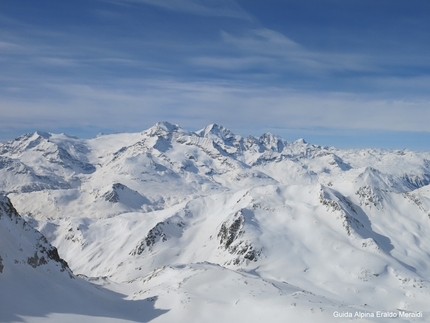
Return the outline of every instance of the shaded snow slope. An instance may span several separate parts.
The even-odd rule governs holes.
[[[59,257],[57,250],[48,243],[45,237],[29,225],[20,216],[6,197],[0,195],[0,322],[144,322],[148,321],[165,312],[160,310],[155,310],[150,302],[144,299],[137,302],[125,301],[123,295],[95,286],[82,279],[75,277],[64,260]]]
[[[66,262],[59,257],[57,250],[49,244],[45,237],[28,224],[17,212],[7,197],[0,195],[0,206],[1,236],[2,242],[0,246],[0,255],[1,259],[0,273],[5,275],[10,275],[19,270],[26,270],[30,267],[43,269],[44,271],[65,272],[72,278],[70,271]]]

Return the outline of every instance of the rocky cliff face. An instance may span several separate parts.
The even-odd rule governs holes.
[[[13,275],[17,267],[30,267],[35,269],[39,267],[47,271],[56,270],[68,273],[70,277],[73,277],[71,272],[66,262],[60,257],[56,248],[51,245],[43,235],[28,224],[18,213],[8,198],[0,194],[0,273]]]

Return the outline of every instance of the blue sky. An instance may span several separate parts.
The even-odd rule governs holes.
[[[37,130],[63,132],[85,138],[92,137],[101,132],[134,132],[144,130],[158,121],[176,123],[189,130],[197,130],[211,123],[218,123],[241,135],[260,135],[265,132],[272,132],[288,140],[303,138],[312,143],[347,148],[352,147],[406,148],[430,151],[430,1],[404,0],[264,0],[81,0],[67,1],[1,0],[0,8],[0,140],[5,141],[24,133]]]

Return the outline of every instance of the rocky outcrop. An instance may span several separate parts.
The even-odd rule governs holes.
[[[113,203],[118,203],[120,199],[118,192],[118,190],[122,190],[126,189],[126,186],[120,183],[116,183],[112,185],[112,189],[107,192],[104,195],[103,193],[103,198],[107,201]]]
[[[112,203],[120,203],[133,209],[138,209],[142,207],[142,205],[147,205],[152,204],[147,198],[143,196],[138,192],[129,188],[125,185],[121,183],[114,183],[109,190],[102,194],[102,198],[106,201]]]
[[[9,266],[26,264],[34,268],[46,265],[52,263],[62,271],[67,271],[72,278],[71,272],[66,262],[60,257],[56,248],[51,245],[43,235],[28,224],[18,213],[8,198],[0,194],[0,251],[5,258],[0,257],[0,273],[7,269],[7,265]],[[4,259],[9,259],[8,263]]]
[[[160,242],[165,242],[170,239],[174,237],[178,238],[182,235],[185,225],[179,217],[173,217],[165,221],[157,223],[153,228],[149,230],[145,238],[141,240],[134,250],[130,251],[130,255],[137,256],[135,255],[140,255],[146,250],[151,251],[156,244]]]
[[[374,207],[378,209],[378,210],[382,208],[382,196],[375,191],[374,189],[369,186],[362,186],[357,190],[355,194],[359,197],[361,206],[362,205],[364,205],[370,208]]]
[[[229,219],[222,223],[217,236],[220,242],[220,247],[236,257],[231,260],[226,262],[227,265],[239,265],[247,261],[257,261],[261,254],[261,249],[255,248],[251,242],[244,237],[245,233],[245,220],[244,211],[242,209],[235,213],[232,219]]]
[[[353,213],[357,214],[355,208],[350,201],[343,196],[337,195],[331,192],[326,192],[323,187],[320,191],[319,199],[321,204],[327,207],[327,211],[335,212],[338,214],[344,228],[349,236],[350,236],[365,226],[357,219],[350,214]]]

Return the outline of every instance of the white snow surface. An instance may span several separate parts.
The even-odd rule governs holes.
[[[143,132],[103,135],[87,140],[60,134],[36,132],[0,145],[0,189],[6,197],[0,198],[0,253],[0,322],[239,322],[428,322],[430,317],[430,153],[403,150],[389,151],[373,149],[343,150],[309,144],[302,140],[288,142],[272,134],[244,138],[219,125],[212,124],[195,133],[163,121]],[[41,262],[44,250],[56,250],[67,265],[58,256]]]

